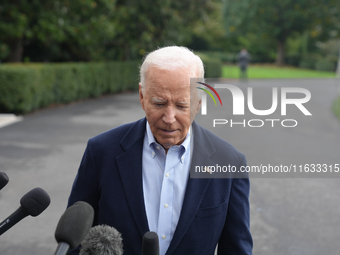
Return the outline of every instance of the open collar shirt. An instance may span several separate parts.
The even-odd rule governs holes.
[[[191,126],[186,137],[182,144],[170,147],[166,155],[164,148],[157,143],[152,133],[148,122],[147,122],[143,145],[142,168],[143,189],[145,206],[146,213],[150,231],[156,232],[159,237],[160,255],[164,255],[168,248],[173,237],[180,215],[185,194],[186,187],[189,176],[190,160],[191,162],[190,151],[193,148],[192,129]]]

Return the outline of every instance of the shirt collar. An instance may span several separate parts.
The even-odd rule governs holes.
[[[190,138],[192,130],[192,126],[190,126],[189,130],[182,144],[173,146],[170,149],[178,151],[181,162],[184,163],[184,155],[188,150],[190,147]],[[147,120],[146,122],[146,134],[149,147],[150,146],[153,151],[152,155],[153,157],[153,159],[156,155],[154,151],[157,147],[158,146],[162,146],[158,143],[157,143],[153,135],[149,124]]]

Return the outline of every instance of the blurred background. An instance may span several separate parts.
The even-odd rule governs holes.
[[[193,49],[204,60],[207,78],[239,78],[240,74],[237,64],[239,60],[238,53],[245,48],[250,55],[249,62],[253,67],[248,70],[246,78],[291,78],[334,77],[337,70],[339,74],[340,38],[340,8],[337,0],[288,0],[277,2],[266,0],[243,0],[237,1],[223,0],[154,0],[150,1],[126,0],[57,0],[53,1],[25,0],[2,0],[0,6],[0,112],[25,113],[54,104],[71,102],[81,99],[131,89],[137,89],[136,78],[138,65],[145,54],[159,47],[170,45],[182,45]]]
[[[34,255],[51,254],[57,247],[53,235],[60,216],[65,210],[69,193],[88,139],[111,128],[142,118],[144,114],[138,100],[138,69],[145,54],[162,46],[177,45],[189,47],[203,59],[207,78],[214,78],[234,84],[245,90],[246,86],[256,87],[264,94],[269,87],[304,87],[312,91],[312,99],[309,106],[313,111],[313,118],[302,121],[301,127],[295,130],[267,129],[247,134],[250,139],[238,139],[246,134],[241,130],[220,130],[221,135],[246,155],[250,163],[261,163],[266,156],[279,164],[285,159],[293,157],[308,163],[311,158],[318,159],[321,163],[338,162],[339,149],[340,112],[340,5],[338,0],[185,0],[0,0],[0,170],[8,174],[10,182],[0,193],[0,215],[4,218],[18,208],[21,196],[36,186],[44,187],[51,197],[51,205],[38,219],[28,218],[0,237],[0,254],[18,254]],[[259,179],[251,179],[251,229],[254,240],[254,254],[307,254],[339,254],[338,231],[340,210],[338,193],[339,179]],[[246,73],[240,73],[240,51],[247,49]],[[225,114],[222,108],[215,113]]]
[[[0,62],[76,62],[124,60],[141,59],[145,53],[153,50],[157,47],[176,44],[186,46],[228,63],[235,63],[237,53],[244,47],[251,53],[253,63],[275,63],[279,65],[289,65],[311,69],[334,71],[338,57],[340,44],[339,2],[335,0],[288,0],[277,2],[266,0],[242,0],[238,1],[204,0],[174,1],[166,0],[141,1],[135,0],[101,0],[97,1],[85,0],[60,0],[56,1],[22,0],[13,1],[2,0],[0,7]]]

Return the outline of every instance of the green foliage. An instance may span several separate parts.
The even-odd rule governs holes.
[[[307,69],[315,69],[315,64],[316,62],[319,58],[319,56],[315,54],[310,54],[303,56],[301,59],[300,64],[299,62],[299,67]]]
[[[127,62],[89,63],[44,64],[32,64],[0,65],[0,111],[4,112],[23,113],[27,113],[39,108],[47,106],[54,103],[66,103],[86,98],[99,96],[106,93],[111,93],[119,91],[138,89],[138,61],[129,61]]]
[[[1,82],[0,91],[1,97],[0,108],[2,111],[8,109],[10,110],[15,109],[19,109],[23,112],[27,112],[36,107],[36,102],[33,97],[34,92],[38,90],[35,81],[37,77],[37,73],[35,70],[23,69],[21,68],[16,70],[13,68],[8,68],[5,72],[1,71],[0,74],[0,78]],[[28,84],[28,86],[21,86],[24,84]]]
[[[321,58],[323,59],[319,59],[315,64],[315,68],[316,70],[325,71],[335,71],[335,66],[336,66],[335,62],[332,61],[326,58]]]
[[[123,0],[116,2],[113,22],[115,25],[115,35],[113,40],[108,44],[107,51],[107,55],[114,59],[128,59],[141,57],[146,53],[156,49],[158,47],[172,45],[183,45],[189,42],[193,34],[196,26],[212,12],[216,9],[212,2],[219,2],[215,0],[211,1],[189,0],[191,1],[175,0],[147,0],[143,1],[137,0]]]
[[[239,0],[241,1],[226,0],[224,3],[224,22],[226,29],[227,37],[231,39],[236,38],[240,45],[250,49],[250,53],[254,53],[253,47],[257,48],[256,52],[259,50],[265,53],[260,45],[266,45],[267,52],[278,49],[277,56],[278,63],[284,59],[284,45],[288,38],[300,35],[304,35],[301,42],[290,42],[290,46],[297,47],[305,53],[307,52],[306,43],[306,37],[311,37],[315,44],[315,39],[322,40],[326,40],[331,37],[332,32],[340,29],[340,7],[337,0],[327,0],[323,1],[315,0],[284,0],[280,1],[264,0]]]
[[[224,14],[226,27],[229,35],[244,35],[245,32],[249,31],[266,35],[270,38],[280,41],[285,41],[291,35],[296,32],[300,33],[310,29],[312,33],[316,36],[320,35],[326,31],[329,32],[335,25],[340,9],[336,0],[327,0],[323,1],[313,0],[285,0],[281,1],[261,0],[242,0],[238,1],[226,0],[224,7]]]
[[[334,101],[333,106],[333,111],[334,113],[338,118],[340,121],[340,97],[339,97]]]
[[[236,59],[237,53],[230,52],[214,51],[200,51],[198,52],[194,52],[202,55],[206,55],[210,57],[211,58],[219,60],[223,62],[226,62],[231,63],[236,61]]]
[[[222,63],[220,59],[216,58],[213,57],[207,54],[201,53],[197,53],[196,51],[196,53],[202,60],[204,65],[205,73],[205,78],[220,78],[222,74]]]
[[[325,71],[334,72],[337,60],[337,57],[335,56],[330,55],[326,56],[319,54],[313,53],[315,54],[310,54],[302,56],[299,65],[299,67],[309,69],[313,69],[321,71]]]
[[[280,1],[258,0],[242,0],[237,2],[229,0],[225,2],[225,18],[227,27],[229,34],[237,34],[242,35],[244,32],[249,31],[266,35],[277,40],[284,41],[291,33],[296,31],[300,32],[304,30],[307,24],[310,25],[310,18],[307,11],[311,1],[305,0],[290,0]]]
[[[297,55],[287,56],[286,55],[285,62],[286,64],[291,66],[295,66],[298,67],[302,61],[302,55],[300,54],[295,54]]]
[[[72,56],[76,60],[85,60],[101,58],[96,56],[103,56],[105,47],[105,42],[113,39],[114,34],[114,26],[113,22],[115,1],[107,0],[97,0],[96,2],[89,0],[67,0],[49,1],[27,0],[16,1],[8,0],[3,0],[0,5],[0,40],[10,47],[9,58],[15,52],[22,54],[22,46],[14,47],[15,43],[20,43],[25,42],[25,47],[31,47],[38,43],[39,47],[43,49],[41,52],[43,60],[52,57],[58,57],[67,60],[67,56]],[[44,53],[44,49],[52,49],[52,52]],[[22,61],[19,59],[8,59],[12,61]],[[65,51],[70,54],[64,55]],[[51,57],[51,53],[55,55]]]
[[[0,4],[0,59],[7,58],[8,62],[21,61],[25,56],[35,62],[50,61],[54,62],[67,61],[90,61],[139,59],[147,52],[162,46],[177,44],[182,45],[189,42],[193,33],[205,33],[194,27],[203,25],[211,13],[215,13],[220,4],[216,6],[217,0],[206,1],[194,0],[187,1],[179,0],[61,0],[50,1],[28,0],[2,0]],[[219,22],[215,21],[215,25]]]
[[[336,39],[332,39],[325,42],[324,43],[320,42],[317,43],[317,47],[318,47],[321,54],[325,55],[338,56],[340,49],[340,38]]]
[[[223,17],[222,13],[223,1],[217,0],[210,0],[204,2],[205,6],[205,13],[198,18],[191,27],[193,35],[191,39],[191,43],[186,46],[192,49],[199,51],[213,50],[228,49],[230,42],[225,40],[225,33],[223,23]]]

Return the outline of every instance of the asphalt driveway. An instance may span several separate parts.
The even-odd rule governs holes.
[[[0,171],[7,173],[10,180],[7,186],[0,191],[0,213],[3,220],[18,208],[20,199],[25,193],[36,187],[44,188],[51,196],[51,205],[39,216],[26,218],[0,237],[0,254],[21,255],[40,255],[53,254],[57,246],[54,236],[55,229],[60,217],[65,210],[69,193],[88,139],[100,133],[120,125],[143,117],[144,113],[140,106],[138,92],[114,95],[88,100],[38,112],[24,116],[22,121],[0,128]],[[277,255],[302,255],[339,254],[340,199],[339,192],[340,179],[335,176],[327,178],[311,178],[309,174],[298,178],[291,176],[280,177],[276,176],[252,178],[250,199],[251,205],[251,229],[254,241],[254,254]],[[298,119],[299,124],[297,128],[267,127],[254,129],[248,128],[232,128],[225,126],[213,128],[211,122],[202,120],[202,116],[197,116],[197,121],[219,135],[245,154],[249,165],[272,164],[308,164],[315,163],[340,164],[340,123],[331,112],[331,103],[340,92],[340,82],[335,79],[288,79],[286,80],[249,80],[247,84],[236,81],[227,81],[238,86],[244,91],[249,87],[257,88],[259,92],[257,98],[258,102],[266,102],[268,97],[266,89],[273,87],[300,87],[309,88],[312,94],[312,98],[307,107],[313,114],[311,118],[303,117],[299,111],[291,109],[293,115],[288,117]],[[231,116],[222,108],[214,108],[214,114],[230,120]]]

